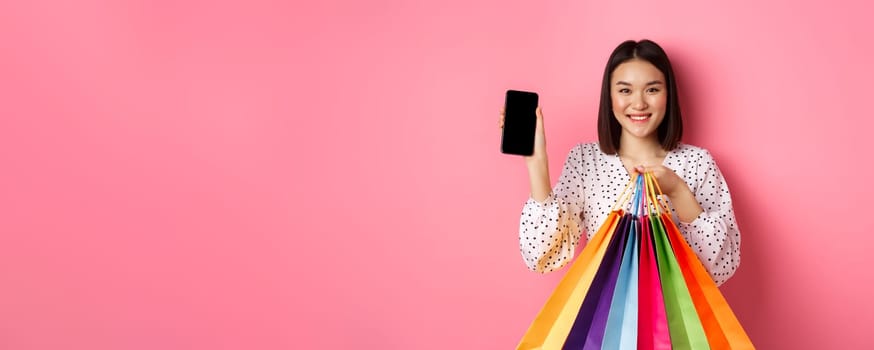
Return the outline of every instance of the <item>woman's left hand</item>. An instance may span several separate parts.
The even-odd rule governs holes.
[[[670,169],[662,165],[653,166],[637,165],[634,170],[640,174],[647,172],[651,172],[654,176],[662,193],[669,197],[673,197],[681,191],[691,191],[683,179]]]

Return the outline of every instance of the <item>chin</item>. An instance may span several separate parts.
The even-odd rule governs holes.
[[[656,135],[656,129],[651,129],[653,130],[638,130],[636,131],[626,130],[627,134],[628,134],[633,137],[638,138],[647,138]]]

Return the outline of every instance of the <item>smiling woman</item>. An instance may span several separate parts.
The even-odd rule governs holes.
[[[669,59],[661,47],[649,40],[622,42],[611,55],[604,72],[598,122],[599,143],[579,143],[569,151],[558,184],[550,186],[542,111],[538,108],[534,155],[525,157],[531,185],[531,197],[524,205],[520,220],[519,237],[520,250],[528,268],[543,273],[553,271],[567,264],[573,257],[585,229],[587,241],[606,218],[623,187],[635,173],[652,172],[671,205],[675,222],[679,223],[683,236],[694,250],[716,283],[721,285],[734,274],[740,263],[740,236],[728,187],[712,156],[703,148],[681,143],[683,130],[676,83]]]
[[[655,131],[665,117],[665,110],[667,98],[663,74],[654,66],[646,61],[637,59],[619,65],[613,73],[611,88],[613,117],[620,123],[621,129],[627,132],[626,138],[630,137],[645,139]]]

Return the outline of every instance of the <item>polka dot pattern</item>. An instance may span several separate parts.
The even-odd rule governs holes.
[[[551,272],[564,266],[573,258],[576,248],[581,242],[583,229],[587,242],[604,221],[630,177],[618,156],[603,154],[596,143],[577,144],[569,153],[558,181],[546,200],[540,203],[530,197],[524,204],[520,220],[519,238],[520,250],[528,269],[543,273]],[[729,189],[719,169],[709,152],[702,148],[686,144],[682,144],[668,153],[663,164],[684,179],[705,211],[690,223],[678,221],[675,211],[673,217],[683,235],[718,285],[722,284],[733,275],[740,263],[740,235],[733,210]]]

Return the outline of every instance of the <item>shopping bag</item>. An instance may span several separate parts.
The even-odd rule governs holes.
[[[695,253],[685,240],[676,224],[666,209],[661,215],[667,235],[678,262],[702,325],[711,348],[717,350],[751,349],[755,348],[751,341],[708,272]],[[661,190],[657,182],[653,181],[655,191],[661,196]]]
[[[603,259],[580,308],[572,328],[566,338],[563,349],[585,350],[601,348],[607,320],[621,263],[622,253],[627,235],[632,218],[631,214],[625,213],[611,239]]]
[[[525,333],[517,346],[517,350],[540,349],[561,349],[578,315],[580,308],[603,258],[620,220],[626,213],[620,209],[629,199],[631,195],[630,190],[632,182],[628,182],[607,218],[580,253]]]
[[[658,265],[665,306],[671,338],[672,349],[709,349],[709,345],[695,307],[676,258],[668,240],[664,224],[661,219],[660,205],[653,206],[656,211],[649,216]],[[658,203],[655,193],[653,175],[649,173],[644,174],[648,194],[653,203]]]
[[[638,283],[640,222],[637,217],[633,216],[625,246],[616,287],[610,309],[602,344],[602,348],[607,349],[637,350],[638,306]]]
[[[715,283],[695,253],[685,240],[668,213],[663,213],[662,221],[667,223],[667,233],[688,287],[709,343],[712,349],[721,350],[754,349],[753,344],[729,306],[723,295],[719,291]]]
[[[639,313],[638,336],[638,350],[672,350],[670,335],[658,267],[649,219],[645,216],[640,218],[641,228],[641,235],[639,289]]]
[[[625,214],[622,210],[616,210],[611,212],[598,231],[586,245],[560,282],[532,323],[517,346],[517,350],[552,349],[561,349],[577,315],[581,304],[588,290],[607,247],[607,243],[612,237],[620,218]]]
[[[672,349],[709,349],[709,345],[695,307],[681,271],[666,236],[661,220],[654,217],[649,217],[653,228],[653,235],[665,307],[671,338]]]
[[[652,174],[648,173],[631,180],[605,221],[571,266],[518,345],[517,349],[718,349],[755,349],[705,268],[683,238],[666,205],[659,201],[660,190]],[[625,211],[630,195],[631,210]]]

